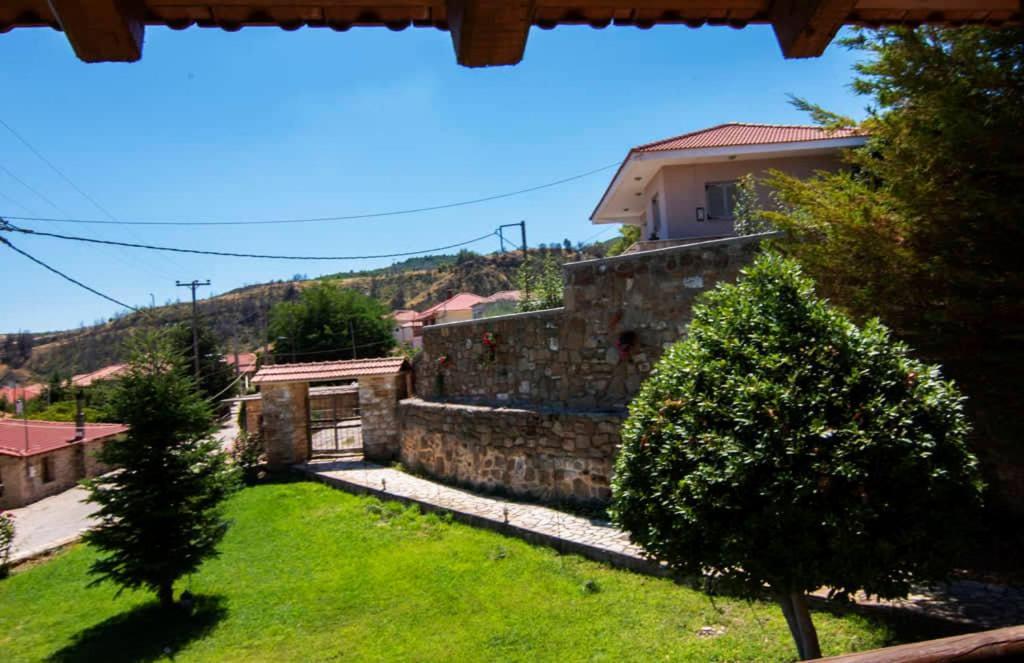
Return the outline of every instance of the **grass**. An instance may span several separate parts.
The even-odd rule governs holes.
[[[0,661],[176,660],[181,661],[329,660],[404,661],[463,660],[563,661],[680,660],[695,661],[792,660],[795,652],[780,612],[773,604],[710,597],[668,581],[625,572],[459,524],[390,503],[345,494],[315,483],[295,482],[250,487],[232,499],[228,510],[234,523],[222,546],[222,555],[177,586],[198,595],[193,616],[160,614],[150,594],[118,591],[113,585],[86,587],[93,550],[81,544],[54,559],[0,581]],[[862,616],[814,613],[826,655],[873,648],[897,638],[891,628]]]

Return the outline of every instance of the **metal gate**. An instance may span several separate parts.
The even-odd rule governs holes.
[[[309,423],[311,456],[327,456],[362,453],[362,433],[358,397],[358,386],[354,384],[339,386],[311,387],[309,391]]]

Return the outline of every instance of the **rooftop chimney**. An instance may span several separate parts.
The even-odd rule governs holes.
[[[74,441],[76,442],[84,440],[85,436],[84,392],[82,390],[78,390],[76,397],[75,433]]]

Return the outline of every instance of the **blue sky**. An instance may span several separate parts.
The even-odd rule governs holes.
[[[5,92],[0,116],[103,207],[122,220],[233,220],[347,215],[434,205],[530,187],[620,161],[630,146],[727,121],[805,123],[807,119],[787,103],[790,92],[859,118],[866,102],[848,90],[853,55],[834,45],[818,60],[785,61],[769,27],[692,29],[672,25],[653,29],[565,27],[531,31],[524,61],[518,67],[471,70],[455,65],[449,34],[431,29],[354,29],[348,32],[251,28],[234,33],[194,28],[181,32],[149,27],[143,60],[133,64],[82,64],[60,33],[46,29],[20,29],[0,36],[0,88]],[[531,244],[612,236],[614,227],[591,226],[587,218],[613,172],[607,171],[554,188],[479,205],[407,216],[290,226],[178,227],[73,226],[24,221],[26,226],[105,238],[258,253],[365,254],[410,251],[449,244],[481,235],[502,224],[526,219]],[[14,235],[16,245],[120,300],[139,305],[187,296],[174,279],[211,279],[205,295],[299,273],[314,275],[388,264],[390,260],[294,263],[158,254]],[[59,279],[5,248],[0,248],[0,331],[68,328],[113,314],[117,307]],[[35,191],[29,190],[0,168],[0,215],[104,218],[102,213],[0,126],[0,164]],[[496,239],[470,248],[496,250]]]

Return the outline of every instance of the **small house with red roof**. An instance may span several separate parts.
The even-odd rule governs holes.
[[[420,315],[417,311],[409,309],[399,309],[392,312],[393,328],[393,336],[395,340],[399,345],[403,344],[418,348],[422,346],[421,339],[418,330],[422,327],[422,323],[416,319]]]
[[[0,419],[0,508],[6,509],[19,507],[74,487],[80,480],[104,473],[109,469],[97,460],[96,453],[108,442],[126,433],[127,427],[121,424],[101,423],[87,423],[79,430],[74,423],[11,419]]]
[[[842,167],[842,151],[864,145],[866,136],[854,129],[827,130],[822,127],[736,123],[729,123],[634,147],[630,150],[591,215],[593,224],[630,224],[642,227],[640,249],[656,248],[696,240],[734,236],[733,217],[739,178],[749,174],[759,176],[772,169],[800,177],[808,177],[821,170],[835,170]],[[764,204],[769,204],[768,191],[759,191]]]
[[[486,299],[473,293],[463,292],[455,295],[433,306],[418,314],[414,320],[424,326],[468,320],[473,319],[473,306]]]

